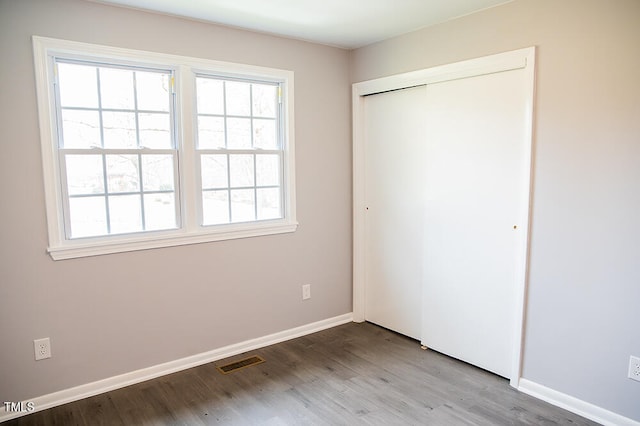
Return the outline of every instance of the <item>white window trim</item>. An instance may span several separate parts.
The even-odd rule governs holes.
[[[191,244],[293,232],[297,229],[295,193],[294,106],[294,76],[292,71],[151,52],[142,51],[34,36],[33,42],[45,196],[49,242],[48,251],[51,257],[56,260]],[[68,55],[94,56],[99,59],[142,62],[175,69],[177,89],[176,109],[180,149],[179,166],[185,172],[181,172],[180,196],[182,215],[182,227],[176,230],[162,231],[69,240],[65,238],[62,202],[61,179],[57,165],[55,114],[53,104],[54,94],[50,83],[52,79],[50,57],[57,55]],[[284,147],[283,188],[284,219],[201,227],[197,221],[198,198],[194,143],[195,139],[195,74],[203,70],[229,76],[253,77],[257,79],[269,79],[282,83],[283,115],[283,139]]]

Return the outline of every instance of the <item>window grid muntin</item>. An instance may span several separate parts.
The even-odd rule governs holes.
[[[286,215],[285,206],[286,199],[284,175],[285,171],[282,110],[283,106],[280,97],[282,89],[282,84],[278,82],[262,80],[238,78],[206,74],[196,73],[194,83],[196,93],[195,100],[195,121],[196,157],[199,191],[199,219],[200,225],[205,227],[220,226],[237,223],[258,222],[283,219]],[[197,93],[197,78],[202,78],[222,81],[222,102],[223,114],[203,113],[198,112]],[[204,188],[202,178],[202,155],[226,155],[227,187]],[[198,117],[213,117],[222,118],[224,123],[224,148],[201,148]],[[204,224],[204,196],[206,192],[225,191],[227,195],[227,206],[228,222],[217,224]],[[227,81],[247,83],[249,87],[249,115],[227,114]],[[252,155],[253,167],[253,186],[231,186],[231,155],[241,155],[243,154]],[[229,148],[228,118],[238,118],[249,119],[250,125],[251,148],[245,149]],[[263,154],[278,154],[278,185],[257,185],[257,156]],[[250,221],[239,222],[233,221],[232,190],[253,190],[253,213],[254,219]],[[275,107],[274,113],[275,117],[254,115],[254,103],[253,92],[254,84],[274,87],[275,91],[274,103]],[[279,189],[279,217],[271,219],[258,219],[258,189]],[[254,120],[274,120],[276,149],[255,148]]]
[[[169,68],[158,68],[76,59],[53,57],[54,76],[55,110],[58,140],[56,145],[61,173],[60,180],[63,197],[63,209],[64,235],[67,240],[75,240],[83,238],[99,238],[134,233],[145,233],[177,229],[181,227],[179,165],[176,139],[175,100],[175,92],[172,87],[175,76],[174,70]],[[98,104],[96,108],[82,107],[62,107],[58,67],[58,63],[95,67],[96,75],[96,87]],[[101,155],[103,193],[69,195],[68,186],[66,160],[68,155]],[[80,148],[64,148],[64,140],[62,110],[75,110],[94,111],[98,113],[100,140],[100,147]],[[71,199],[97,197],[104,198],[106,233],[76,237],[72,236],[71,210],[70,203]],[[100,72],[101,68],[123,69],[132,72],[133,98],[133,109],[115,108],[103,108]],[[103,112],[122,112],[133,113],[135,118],[136,148],[105,148]],[[137,159],[137,166],[139,185],[138,191],[129,193],[110,193],[108,179],[107,155],[135,155]],[[138,87],[136,79],[138,71],[157,73],[167,76],[168,111],[138,109]],[[135,194],[139,196],[141,229],[136,231],[112,233],[112,226],[110,202],[112,197],[122,197]],[[142,155],[171,155],[173,170],[173,190],[144,190],[144,176]],[[171,149],[150,149],[141,145],[139,114],[167,114],[169,119],[169,134]],[[147,230],[145,203],[145,195],[155,194],[173,194],[174,212],[174,223],[172,227]]]

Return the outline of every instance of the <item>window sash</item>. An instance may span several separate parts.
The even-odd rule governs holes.
[[[107,149],[95,148],[90,150],[80,149],[58,149],[59,163],[64,213],[64,225],[65,237],[68,241],[80,238],[105,238],[127,234],[146,233],[179,229],[182,223],[178,163],[179,156],[177,150],[163,149]],[[95,234],[79,236],[74,236],[70,202],[76,198],[102,197],[105,201],[104,210],[105,210],[106,230],[103,234]],[[88,156],[99,157],[102,168],[101,175],[102,190],[98,192],[91,192],[75,194],[70,194],[66,159],[71,156],[77,157]],[[114,232],[112,228],[109,200],[132,195],[139,195],[141,229],[127,232]],[[120,156],[136,157],[137,189],[117,191],[110,189],[110,177],[107,163],[108,159]],[[145,160],[158,156],[169,157],[171,161],[172,173],[169,175],[171,179],[171,189],[147,189],[145,179],[146,172]],[[145,196],[159,194],[171,195],[173,202],[173,218],[172,225],[153,226],[149,224],[149,220],[147,214],[150,210],[145,207]]]
[[[139,116],[143,114],[168,114],[169,121],[168,132],[170,136],[170,149],[177,149],[177,130],[175,96],[175,70],[170,67],[154,67],[141,62],[135,63],[126,63],[117,59],[93,58],[89,56],[72,58],[67,56],[78,56],[76,55],[51,55],[51,65],[53,69],[53,82],[54,106],[57,123],[58,149],[66,148],[63,143],[65,137],[63,133],[63,111],[97,112],[99,117],[100,135],[100,147],[105,149],[105,138],[103,130],[104,124],[104,113],[126,113],[135,115],[136,135],[136,148],[142,148],[140,135]],[[62,105],[60,65],[70,65],[92,67],[96,67],[96,83],[97,105],[92,107],[75,105]],[[132,83],[134,107],[124,108],[109,107],[103,105],[102,96],[103,83],[100,70],[116,70],[133,72],[134,79]],[[136,73],[167,75],[167,110],[140,107],[140,99],[138,83],[135,79]]]
[[[249,222],[260,222],[284,219],[286,213],[285,196],[286,190],[284,174],[285,170],[284,161],[284,154],[282,150],[225,150],[221,149],[215,150],[196,150],[196,162],[198,181],[198,208],[199,212],[198,223],[203,227],[223,227],[230,223]],[[206,223],[205,214],[204,198],[206,193],[223,191],[227,193],[228,220],[217,223]],[[203,174],[202,165],[204,156],[220,156],[225,158],[226,166],[226,183],[216,186],[205,186],[202,178]],[[232,191],[249,190],[253,192],[253,199],[254,219],[245,221],[235,221],[232,209]],[[230,158],[237,155],[252,156],[252,176],[253,184],[235,185],[232,182]],[[264,217],[259,211],[258,194],[263,190],[278,189],[277,216]],[[270,182],[261,184],[258,180],[258,157],[264,158],[270,156],[277,157],[277,169],[275,183]]]

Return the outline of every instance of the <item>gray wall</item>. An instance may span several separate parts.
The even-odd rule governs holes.
[[[640,421],[640,383],[626,379],[629,355],[640,355],[640,2],[636,0],[517,0],[511,3],[356,50],[352,54],[352,82],[404,72],[534,45],[538,46],[532,230],[530,275],[523,377],[532,381],[634,419]]]
[[[349,53],[344,50],[78,0],[0,0],[0,147],[1,206],[0,211],[0,401],[18,401],[198,353],[351,312],[351,167]],[[298,231],[290,234],[168,248],[54,262],[46,253],[47,237],[31,40],[32,35],[51,37],[293,70],[295,74],[296,162]],[[53,358],[35,363],[32,340],[45,336],[51,337]],[[301,284],[312,283],[312,300],[301,301]]]

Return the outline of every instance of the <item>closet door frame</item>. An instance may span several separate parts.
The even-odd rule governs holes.
[[[521,377],[524,336],[524,325],[528,278],[532,171],[533,167],[532,160],[535,76],[535,46],[512,51],[425,69],[357,83],[352,85],[353,127],[353,318],[356,323],[365,321],[366,263],[365,259],[366,241],[366,183],[365,179],[366,151],[364,112],[366,96],[384,92],[457,79],[513,70],[524,70],[526,87],[525,132],[526,174],[523,178],[523,216],[518,223],[524,224],[524,236],[519,248],[516,283],[516,311],[513,354],[510,384],[517,389]]]

